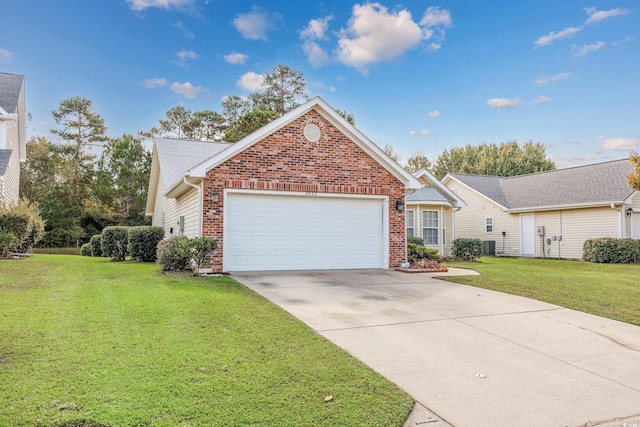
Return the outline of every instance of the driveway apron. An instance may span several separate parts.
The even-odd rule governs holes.
[[[442,281],[425,274],[409,274],[386,270],[343,270],[327,271],[234,273],[232,277],[283,308],[411,394],[417,402],[432,411],[412,424],[467,426],[640,426],[640,327],[517,296]]]

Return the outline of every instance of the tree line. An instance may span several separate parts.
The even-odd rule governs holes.
[[[246,97],[235,95],[222,99],[220,112],[212,110],[192,111],[182,106],[173,107],[150,129],[113,137],[107,135],[108,128],[102,116],[93,110],[92,100],[76,97],[63,100],[52,114],[57,126],[51,133],[61,138],[64,143],[56,143],[43,136],[32,137],[27,143],[27,161],[21,165],[20,194],[40,207],[42,217],[46,222],[45,235],[39,245],[50,247],[81,246],[106,226],[121,225],[135,226],[149,224],[149,218],[145,216],[146,202],[152,155],[144,146],[144,141],[158,136],[207,141],[236,142],[296,107],[307,98],[305,78],[302,72],[282,64],[263,74],[262,88]],[[440,178],[449,172],[486,174],[507,176],[552,169],[556,167],[547,157],[542,144],[530,142],[521,147],[515,140],[498,145],[493,144],[469,145],[444,151],[432,164],[423,151],[419,151],[407,160],[405,168],[411,172],[424,168]],[[355,116],[342,110],[335,110],[348,121],[355,126]],[[398,162],[400,158],[389,145],[384,150]],[[96,146],[102,148],[99,155],[93,154],[90,148]]]

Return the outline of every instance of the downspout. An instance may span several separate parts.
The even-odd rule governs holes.
[[[187,185],[191,187],[196,189],[198,193],[198,226],[197,237],[202,237],[202,223],[203,209],[202,192],[202,188],[198,185],[193,184],[187,180],[188,176],[186,174],[183,178],[183,182]]]
[[[403,213],[405,221],[404,233],[405,237],[405,252],[404,263],[408,265],[408,247],[406,231],[406,214],[404,211]],[[418,189],[413,189],[407,194],[403,194],[403,196],[405,203],[405,212],[407,207],[407,206],[406,202],[408,197],[414,194],[417,190]],[[414,236],[415,234],[415,219],[414,217]]]
[[[612,202],[610,206],[612,210],[613,209],[619,212],[618,220],[619,224],[619,236],[620,238],[624,238],[624,222],[622,218],[623,213],[623,209],[621,208],[616,208],[614,203]]]
[[[456,238],[456,232],[455,225],[456,224],[455,217],[455,213],[462,209],[460,208],[462,207],[457,207],[452,210],[452,233],[451,244]]]

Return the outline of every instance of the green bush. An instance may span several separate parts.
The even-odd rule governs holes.
[[[144,262],[155,262],[157,255],[156,253],[158,244],[164,237],[164,230],[162,227],[150,226],[138,226],[129,228],[129,234],[128,247],[130,256],[134,260]]]
[[[110,226],[104,228],[101,237],[101,245],[103,256],[110,257],[112,261],[124,261],[128,253],[128,231],[129,227],[121,226]]]
[[[407,236],[407,244],[414,244],[424,246],[424,242],[423,238],[413,236],[409,236],[408,238]]]
[[[3,244],[0,249],[5,252],[13,251],[30,253],[37,242],[43,237],[44,231],[44,221],[40,216],[40,212],[37,205],[30,202],[26,199],[21,199],[17,204],[8,206],[0,205],[0,232],[9,233],[14,236],[10,241],[6,235],[3,239]]]
[[[158,243],[156,255],[157,255],[157,262],[161,265],[162,271],[182,271],[190,269],[191,256],[189,246],[188,238],[183,236],[178,236],[163,240]]]
[[[101,245],[101,234],[97,234],[99,235],[93,235],[90,240],[91,248],[91,256],[95,257],[99,257],[103,256]]]
[[[453,240],[452,252],[454,257],[467,261],[476,261],[482,255],[483,251],[483,245],[480,239],[460,238]]]
[[[193,265],[194,274],[198,274],[200,269],[205,262],[209,262],[210,260],[209,256],[217,247],[217,240],[209,237],[196,237],[188,240],[188,249]]]
[[[7,232],[0,230],[0,258],[5,257],[9,255],[17,240],[14,234],[10,232]]]
[[[596,263],[618,263],[623,264],[640,263],[640,240],[632,239],[628,238],[624,239],[616,238],[598,238],[585,241],[583,248],[583,260]]]
[[[442,260],[442,257],[437,250],[432,248],[428,248],[424,246],[412,243],[407,244],[407,260],[411,263],[417,263],[417,262],[425,259],[438,261],[438,262]]]
[[[93,245],[90,243],[86,243],[82,245],[80,249],[80,254],[83,256],[92,256],[93,249]]]

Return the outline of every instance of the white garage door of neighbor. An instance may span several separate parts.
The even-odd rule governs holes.
[[[384,268],[385,264],[384,213],[384,201],[380,199],[246,194],[240,193],[228,193],[226,201],[223,262],[225,271],[295,270],[310,269]]]

